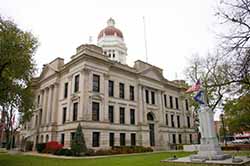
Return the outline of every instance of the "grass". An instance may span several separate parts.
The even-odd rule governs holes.
[[[171,157],[174,155],[178,156],[176,157],[181,157],[186,156],[191,154],[192,153],[184,152],[163,152],[159,153],[141,154],[130,156],[117,156],[104,158],[88,159],[61,159],[49,158],[33,156],[23,155],[18,155],[0,154],[0,166],[159,166],[164,165],[164,163],[160,163],[160,160],[166,159]]]

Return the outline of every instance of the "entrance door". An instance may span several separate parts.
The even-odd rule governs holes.
[[[149,132],[150,142],[150,146],[155,146],[155,137],[154,128],[154,124],[149,124]]]

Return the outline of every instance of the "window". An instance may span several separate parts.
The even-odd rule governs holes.
[[[109,96],[113,97],[114,95],[114,81],[109,80]]]
[[[66,122],[67,108],[68,107],[63,107],[63,112],[62,123],[64,124]]]
[[[146,103],[149,104],[149,94],[148,90],[145,90],[145,93]]]
[[[164,95],[164,106],[167,107],[167,95]]]
[[[73,104],[73,121],[76,121],[77,120],[78,108],[78,103],[77,102]]]
[[[186,111],[190,110],[189,109],[188,99],[185,99],[185,103]]]
[[[136,146],[136,134],[135,133],[131,133],[131,146]]]
[[[74,92],[78,92],[79,90],[79,79],[80,75],[76,75],[75,77],[74,88]]]
[[[180,134],[178,135],[179,143],[180,144],[182,144],[182,135]]]
[[[171,96],[169,96],[170,104],[170,108],[173,108],[173,97]]]
[[[124,85],[125,84],[121,83],[119,85],[119,94],[120,98],[124,99],[125,98],[124,89]]]
[[[124,107],[120,107],[120,124],[125,124],[125,108]]]
[[[109,110],[108,114],[109,122],[112,123],[114,122],[114,106],[109,106]]]
[[[151,91],[151,104],[155,104],[155,92]]]
[[[98,132],[93,132],[92,145],[94,147],[99,147],[100,143],[99,145],[100,139],[100,133]]]
[[[178,98],[176,97],[175,99],[176,109],[180,109],[179,108]]]
[[[64,86],[64,98],[67,98],[68,96],[68,83],[65,83]]]
[[[134,98],[134,86],[130,86],[130,100],[132,100],[133,102]]]
[[[114,133],[109,133],[109,146],[114,146],[114,139],[115,141],[114,137]]]
[[[120,133],[120,146],[125,146],[126,144],[125,139],[126,141],[125,137],[126,137],[125,133]]]
[[[93,91],[95,92],[99,92],[100,90],[100,76],[98,75],[93,74]]]
[[[39,125],[41,125],[42,119],[42,109],[40,109],[39,114]]]
[[[75,136],[75,132],[71,132],[71,142],[73,140]]]
[[[168,114],[165,114],[166,124],[168,127]]]
[[[37,99],[37,103],[39,106],[40,102],[40,95],[38,95]]]
[[[92,120],[95,121],[99,121],[99,103],[95,102],[92,102]]]
[[[177,127],[180,128],[180,117],[181,116],[177,115]]]
[[[46,138],[46,143],[49,142],[49,135],[47,133]]]
[[[135,124],[135,109],[130,109],[130,124]]]
[[[192,144],[193,140],[192,142],[192,134],[189,135],[190,144]]]
[[[187,127],[190,128],[191,127],[190,122],[190,117],[187,116]]]
[[[60,143],[63,145],[64,145],[64,141],[65,135],[63,132],[61,135],[61,139]]]
[[[172,140],[173,142],[171,143],[176,144],[176,135],[174,134],[172,134]]]
[[[175,127],[174,122],[174,115],[171,115],[171,126],[174,127]]]

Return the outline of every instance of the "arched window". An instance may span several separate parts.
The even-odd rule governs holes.
[[[151,112],[147,114],[147,120],[150,121],[154,121],[154,119],[153,112],[152,114]]]
[[[41,135],[41,139],[40,141],[42,144],[44,140],[43,139],[43,135]]]
[[[47,133],[46,138],[46,144],[49,140],[49,135]]]

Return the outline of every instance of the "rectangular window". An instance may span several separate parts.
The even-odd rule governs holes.
[[[93,91],[96,92],[100,92],[100,76],[98,75],[93,74]]]
[[[136,146],[136,134],[135,133],[131,133],[131,146]]]
[[[61,135],[61,139],[60,143],[63,145],[64,145],[64,141],[65,135],[63,132]]]
[[[172,134],[172,138],[173,144],[176,144],[176,135],[174,134]]]
[[[126,137],[125,133],[120,133],[120,146],[125,146],[126,144],[126,138],[124,137]]]
[[[114,137],[114,133],[109,133],[109,146],[112,146],[110,147],[114,146],[114,139],[115,141]]]
[[[114,81],[109,80],[109,96],[112,97],[114,96]]]
[[[167,95],[164,95],[164,106],[167,107]]]
[[[169,96],[170,104],[170,108],[173,108],[173,97],[171,96]]]
[[[178,135],[179,143],[180,144],[182,144],[182,135],[180,134]]]
[[[171,115],[171,126],[174,127],[175,127],[174,122],[174,115]]]
[[[130,109],[130,124],[135,124],[135,109]]]
[[[67,108],[68,107],[63,107],[63,112],[62,123],[64,124],[66,122]]]
[[[109,110],[108,114],[109,122],[112,123],[114,122],[114,106],[109,106]]]
[[[129,88],[130,92],[130,100],[132,100],[133,102],[134,98],[134,86],[130,86],[130,90]]]
[[[75,132],[71,132],[71,138],[70,136],[72,142],[72,140],[73,140],[75,136]]]
[[[68,82],[64,84],[64,98],[67,98],[68,96]]]
[[[124,107],[120,107],[120,124],[125,124],[125,108]]]
[[[181,116],[177,115],[177,127],[180,128],[180,117]]]
[[[42,119],[42,114],[43,110],[41,109],[40,108],[39,115],[39,125],[41,125]]]
[[[180,109],[179,108],[178,98],[176,97],[175,99],[176,109]]]
[[[38,95],[37,99],[37,103],[39,106],[40,102],[40,95]]]
[[[76,121],[77,120],[78,110],[78,102],[77,102],[73,104],[73,121]]]
[[[168,114],[165,114],[166,124],[168,127]]]
[[[149,91],[147,90],[145,90],[145,93],[146,103],[149,104]]]
[[[75,77],[74,88],[74,92],[78,92],[79,90],[79,81],[80,75],[76,75]]]
[[[189,135],[190,143],[191,145],[193,141],[192,140],[192,134]]]
[[[187,127],[190,128],[191,127],[190,122],[190,117],[187,116]]]
[[[93,132],[92,145],[94,147],[99,147],[100,143],[99,145],[100,139],[100,132]]]
[[[124,84],[122,83],[120,83],[119,86],[119,97],[123,99],[125,98]]]
[[[99,121],[99,103],[95,102],[92,102],[92,120],[95,121]]]
[[[154,106],[155,102],[155,92],[151,91],[151,104],[153,104]]]
[[[37,128],[38,124],[38,115],[36,115],[35,118],[35,125]]]
[[[188,99],[185,99],[185,106],[187,112],[189,109]]]

